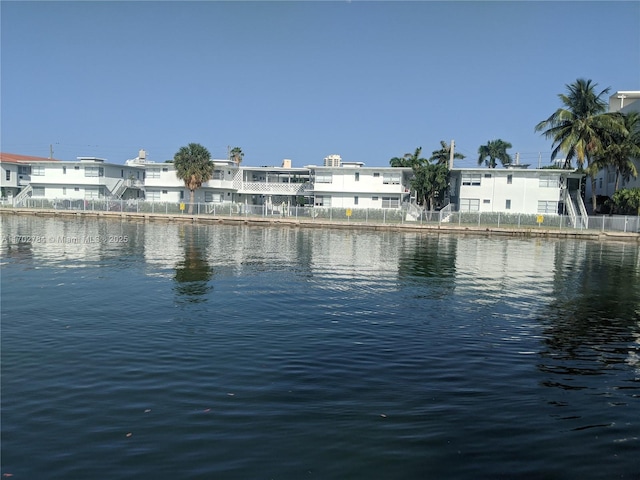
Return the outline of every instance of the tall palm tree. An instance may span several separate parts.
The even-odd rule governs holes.
[[[439,150],[434,150],[431,157],[429,159],[430,162],[434,162],[438,165],[448,165],[450,160],[451,152],[451,145],[442,140],[440,141],[441,149]],[[454,151],[453,159],[463,159],[466,157],[462,154]]]
[[[578,79],[573,84],[566,85],[567,94],[558,94],[563,106],[559,108],[548,118],[538,123],[534,131],[540,131],[547,138],[553,140],[552,161],[562,152],[565,156],[565,168],[570,168],[572,159],[575,158],[579,167],[585,168],[591,178],[592,192],[592,209],[596,211],[595,176],[590,166],[595,153],[602,148],[602,143],[604,132],[617,130],[615,118],[610,114],[606,114],[607,103],[604,98],[611,88],[606,88],[599,93],[595,90],[597,85],[590,80]]]
[[[389,163],[391,167],[409,167],[414,168],[425,164],[429,162],[425,159],[420,157],[421,153],[422,147],[417,147],[413,154],[407,153],[402,157],[395,157],[391,159]]]
[[[490,168],[495,168],[497,164],[495,160],[499,160],[502,164],[504,166],[511,164],[512,160],[511,156],[507,153],[507,149],[512,148],[511,143],[499,139],[488,141],[488,143],[479,147],[478,152],[479,156],[478,161],[478,165],[482,165],[483,163]]]
[[[595,161],[593,162],[595,173],[602,168],[613,167],[616,173],[615,186],[614,191],[618,190],[621,177],[627,179],[638,176],[638,171],[633,159],[640,159],[640,112],[630,112],[626,114],[617,112],[613,115],[619,122],[623,128],[609,133],[603,143],[602,149],[594,155]]]
[[[243,153],[241,148],[239,147],[234,147],[234,148],[230,150],[230,159],[232,160],[239,166],[243,159],[244,153]]]
[[[179,179],[184,181],[186,188],[190,190],[190,202],[188,211],[189,215],[193,213],[193,206],[195,199],[195,191],[204,183],[211,179],[214,168],[209,151],[203,146],[197,143],[191,143],[186,146],[181,147],[178,152],[174,155],[174,163],[176,170],[176,174]]]

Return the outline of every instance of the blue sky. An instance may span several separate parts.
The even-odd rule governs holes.
[[[640,2],[428,2],[351,2],[221,2],[207,1],[185,2],[59,2],[1,1],[1,151],[47,157],[52,144],[55,158],[73,160],[79,156],[98,156],[120,164],[144,148],[155,162],[170,159],[180,147],[194,141],[206,146],[214,158],[226,158],[227,146],[243,148],[245,165],[280,165],[283,158],[291,158],[295,167],[320,163],[328,154],[340,154],[344,161],[361,161],[370,166],[387,166],[391,157],[400,156],[422,145],[426,157],[444,141],[455,139],[457,150],[468,157],[457,166],[476,166],[478,146],[498,137],[511,143],[523,163],[548,164],[552,144],[534,131],[534,126],[560,106],[557,95],[578,78],[592,79],[603,90],[640,90]]]

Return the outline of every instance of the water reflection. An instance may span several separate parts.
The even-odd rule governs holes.
[[[192,225],[181,225],[179,231],[184,249],[184,258],[175,265],[175,273],[174,277],[175,283],[174,289],[180,300],[189,303],[199,303],[207,301],[207,295],[214,287],[209,283],[213,275],[213,269],[210,265],[207,260],[206,242],[203,241],[204,233],[200,227]]]
[[[593,377],[614,369],[621,370],[610,387],[614,389],[629,389],[639,392],[640,388],[633,376],[638,375],[625,367],[629,365],[636,367],[638,359],[640,331],[640,254],[637,247],[631,248],[627,245],[583,243],[578,250],[575,243],[560,242],[555,245],[556,263],[553,286],[553,296],[539,320],[543,327],[543,334],[540,371],[554,375],[544,383],[548,386],[569,390],[590,388]]]

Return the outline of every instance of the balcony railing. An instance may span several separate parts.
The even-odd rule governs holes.
[[[238,190],[238,194],[263,194],[286,195],[304,195],[306,192],[311,191],[310,182],[300,183],[292,183],[248,182],[242,182]]]

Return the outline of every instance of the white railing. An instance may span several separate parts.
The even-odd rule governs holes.
[[[581,228],[588,228],[588,214],[584,203],[580,195],[576,193],[576,202],[578,205],[580,213],[580,216]]]
[[[453,212],[453,205],[450,203],[444,207],[440,210],[439,215],[439,222],[448,222]]]
[[[27,198],[31,196],[32,190],[33,190],[31,184],[30,184],[20,191],[20,193],[13,198],[13,204],[16,206],[20,206],[23,201]]]
[[[265,194],[288,195],[303,195],[307,190],[310,184],[308,182],[302,183],[285,183],[253,182],[243,182],[238,192],[240,194]]]
[[[565,196],[565,205],[567,209],[571,223],[571,224],[574,228],[578,228],[578,225],[576,219],[577,216],[575,207],[572,200],[571,195],[567,192]]]

